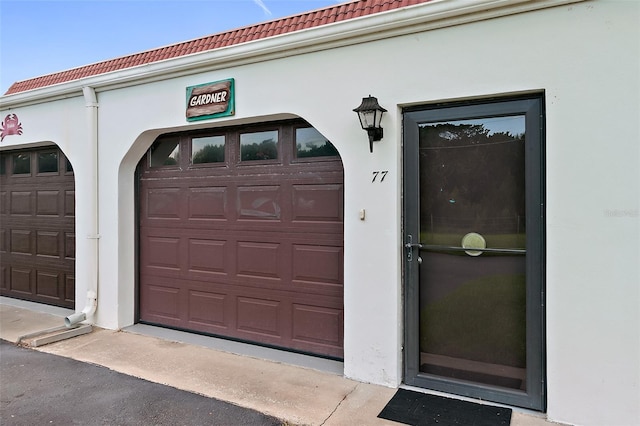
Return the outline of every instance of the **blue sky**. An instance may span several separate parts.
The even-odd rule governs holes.
[[[27,79],[179,42],[244,26],[341,3],[346,0],[138,0],[0,0],[0,94],[4,94],[13,82]]]

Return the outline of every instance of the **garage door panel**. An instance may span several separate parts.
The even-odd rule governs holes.
[[[300,221],[342,222],[342,215],[343,209],[342,205],[343,195],[342,185],[334,184],[328,184],[322,185],[312,184],[310,185],[294,185],[292,193],[293,215],[293,221]]]
[[[13,254],[32,254],[32,245],[33,236],[34,232],[30,230],[20,230],[12,229],[10,233],[10,249]]]
[[[8,289],[9,282],[8,275],[8,269],[10,268],[5,267],[4,264],[0,264],[0,289]]]
[[[343,279],[343,248],[334,246],[303,245],[293,244],[292,274],[294,280],[312,282],[326,284],[342,285]]]
[[[144,250],[148,256],[146,260],[147,264],[150,268],[159,268],[176,270],[180,269],[180,238],[164,237],[150,236],[143,242],[145,246]]]
[[[8,207],[9,202],[8,198],[7,191],[0,191],[0,214],[5,215],[6,215],[8,211]]]
[[[245,186],[237,188],[237,214],[239,220],[250,220],[254,221],[259,220],[280,220],[282,215],[282,196],[280,186],[272,186]]]
[[[60,247],[64,244],[61,240],[61,233],[54,231],[36,231],[36,255],[40,256],[44,256],[59,257],[61,253]]]
[[[64,216],[69,217],[75,217],[75,190],[66,190],[64,193]]]
[[[237,243],[237,271],[238,275],[264,278],[281,279],[280,257],[282,256],[281,244],[266,242],[245,242],[241,241]]]
[[[58,216],[60,213],[60,190],[40,190],[36,192],[36,214],[40,216]]]
[[[227,255],[229,249],[227,241],[223,240],[215,240],[190,238],[188,241],[188,268],[189,272],[196,273],[228,274]]]
[[[28,268],[23,268],[11,267],[10,270],[10,284],[9,289],[14,292],[27,294],[29,295],[33,293],[32,286],[32,269]]]
[[[75,259],[76,246],[75,241],[75,233],[69,232],[65,232],[64,239],[64,254],[65,258],[70,259]]]
[[[281,309],[281,302],[274,300],[253,298],[247,297],[238,297],[236,310],[237,318],[237,330],[260,335],[267,335],[271,338],[276,337],[281,337],[281,315],[278,314]]]
[[[182,204],[180,188],[166,188],[164,189],[150,189],[147,194],[146,201],[146,216],[150,218],[176,219],[180,219],[180,208]]]
[[[342,345],[343,319],[343,314],[342,309],[336,309],[298,304],[293,304],[293,339],[299,342],[322,345],[338,348]]]
[[[144,313],[150,320],[161,321],[170,321],[172,325],[179,325],[180,321],[180,289],[175,287],[171,287],[167,285],[152,284],[141,287],[141,296],[148,300],[147,308]]]
[[[36,271],[36,295],[47,298],[58,299],[60,298],[61,286],[61,277],[59,273],[46,271]]]
[[[32,215],[33,213],[32,191],[11,191],[10,210],[10,215]]]
[[[192,187],[188,189],[188,219],[193,220],[206,220],[227,221],[227,203],[228,192],[226,187]]]
[[[211,330],[216,330],[219,332],[223,332],[229,328],[230,312],[228,305],[233,297],[228,295],[217,293],[195,290],[189,290],[189,316],[188,320],[192,327],[199,326],[207,327]]]
[[[75,299],[75,276],[72,274],[65,274],[64,283],[64,301],[72,303]]]

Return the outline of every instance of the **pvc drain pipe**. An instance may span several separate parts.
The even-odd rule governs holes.
[[[70,328],[79,323],[85,320],[89,316],[93,315],[95,313],[97,306],[97,296],[95,292],[90,290],[87,294],[87,303],[83,311],[65,317],[64,321],[67,328]]]
[[[94,314],[97,308],[98,274],[98,250],[99,228],[98,186],[98,105],[95,88],[87,86],[83,88],[83,94],[85,101],[87,120],[87,128],[90,138],[89,143],[91,162],[91,181],[92,196],[90,205],[89,216],[91,220],[90,225],[90,233],[86,238],[91,241],[90,247],[91,251],[88,257],[90,279],[88,283],[87,300],[85,308],[80,312],[65,317],[64,321],[67,328],[70,328],[86,319]]]

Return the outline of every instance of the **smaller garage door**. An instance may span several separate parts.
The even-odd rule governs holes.
[[[0,155],[0,295],[69,308],[74,308],[75,284],[75,188],[73,171],[69,162],[56,146],[31,150],[3,151]]]
[[[140,319],[145,322],[201,332],[338,358],[343,357],[343,172],[341,160],[332,144],[305,122],[281,122],[255,127],[233,128],[197,134],[164,135],[156,141],[140,163]]]

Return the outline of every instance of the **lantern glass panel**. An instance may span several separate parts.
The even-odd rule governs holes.
[[[369,111],[365,111],[359,112],[359,115],[361,123],[363,129],[373,128],[375,124],[375,118],[376,112],[375,110],[371,110]]]
[[[376,128],[380,128],[382,115],[383,112],[379,110],[375,110],[374,113],[374,127]]]

